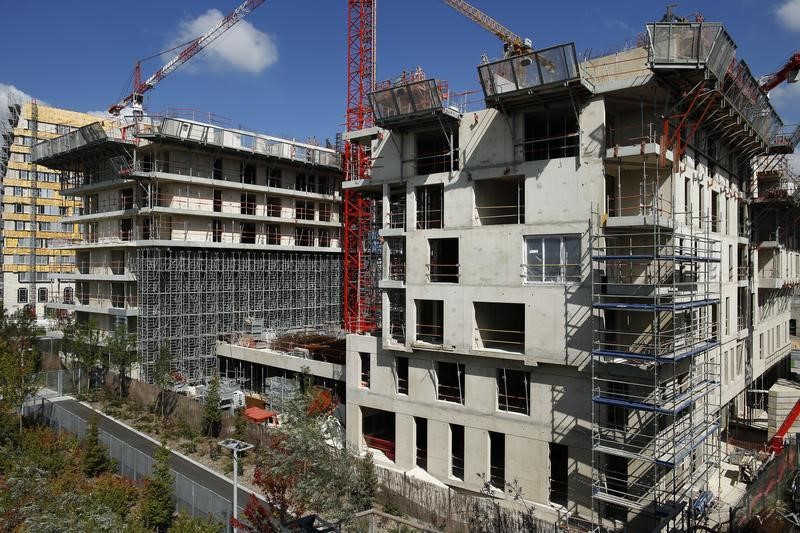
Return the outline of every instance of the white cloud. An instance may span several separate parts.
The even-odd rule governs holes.
[[[776,15],[780,23],[789,29],[797,31],[800,31],[800,0],[788,0],[776,10]]]
[[[31,96],[10,84],[0,83],[0,134],[7,128],[11,128],[8,122],[9,112],[8,108],[9,104],[14,103],[21,105],[33,99]],[[4,145],[4,141],[0,139],[0,146]]]
[[[256,75],[278,60],[278,51],[272,37],[256,28],[246,20],[242,20],[188,62],[184,69],[193,73],[205,68],[218,71],[234,70]],[[171,42],[170,48],[191,40],[203,34],[224,18],[223,13],[216,9],[210,9],[204,13],[194,18],[184,20],[180,23],[177,34]],[[170,52],[164,56],[165,60],[171,59],[176,52]]]

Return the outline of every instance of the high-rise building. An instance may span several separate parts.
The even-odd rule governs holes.
[[[645,45],[579,63],[572,43],[478,65],[485,108],[468,111],[447,97],[436,79],[397,83],[369,94],[376,126],[344,137],[369,147],[373,162],[370,179],[342,183],[379,205],[382,308],[380,333],[347,335],[347,433],[349,445],[373,452],[377,465],[407,472],[419,469],[454,489],[480,493],[489,485],[497,499],[509,498],[506,484],[514,480],[537,514],[553,521],[571,516],[604,528],[639,531],[689,527],[691,504],[719,491],[720,432],[734,419],[744,420],[759,394],[787,370],[791,288],[800,280],[800,256],[797,243],[798,187],[789,169],[776,163],[795,148],[798,129],[786,130],[763,91],[735,53],[735,45],[720,23],[650,23]]]
[[[248,330],[263,339],[288,331],[338,331],[340,327],[340,159],[333,149],[174,116],[161,116],[114,124],[91,124],[34,148],[34,160],[61,171],[61,194],[83,202],[84,210],[63,220],[80,226],[79,240],[68,248],[77,255],[73,271],[59,278],[75,283],[75,292],[51,299],[47,307],[76,313],[77,321],[94,321],[101,330],[112,331],[122,322],[137,336],[141,377],[152,380],[153,363],[164,348],[170,352],[174,370],[193,383],[207,379],[217,368],[216,345],[220,336]]]
[[[81,204],[78,199],[63,197],[60,193],[59,172],[31,160],[31,146],[37,142],[54,138],[73,131],[82,126],[97,121],[97,117],[31,102],[9,105],[8,159],[5,173],[2,177],[2,290],[3,304],[10,313],[27,306],[36,312],[37,317],[43,317],[46,303],[58,293],[63,296],[72,290],[72,283],[59,283],[55,275],[72,270],[74,266],[74,252],[61,246],[77,239],[79,235],[73,223],[61,222],[61,218],[80,214]]]

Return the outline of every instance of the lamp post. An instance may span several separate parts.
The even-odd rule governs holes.
[[[230,438],[222,441],[218,442],[219,446],[226,448],[232,451],[233,457],[233,520],[238,522],[238,453],[252,449],[254,445],[235,439]]]

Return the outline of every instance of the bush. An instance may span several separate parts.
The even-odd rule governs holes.
[[[186,512],[181,511],[176,517],[172,525],[169,529],[169,533],[219,533],[224,531],[224,527],[216,521],[210,515],[208,518],[196,517],[190,517]]]
[[[135,484],[130,480],[115,474],[107,472],[98,476],[89,482],[87,488],[91,495],[92,501],[98,505],[109,509],[122,519],[126,518],[131,508],[137,501],[139,497],[139,490]]]

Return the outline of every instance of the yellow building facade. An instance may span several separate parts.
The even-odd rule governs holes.
[[[45,302],[71,300],[74,289],[71,284],[60,281],[53,274],[71,271],[74,267],[74,252],[65,247],[79,238],[77,224],[61,223],[60,218],[81,213],[81,202],[74,198],[65,198],[60,195],[60,173],[31,162],[31,146],[39,142],[51,139],[98,120],[95,116],[28,102],[10,111],[11,133],[7,138],[10,142],[5,174],[2,178],[2,297],[5,308],[11,313],[26,306],[35,308],[37,317],[43,317]]]

